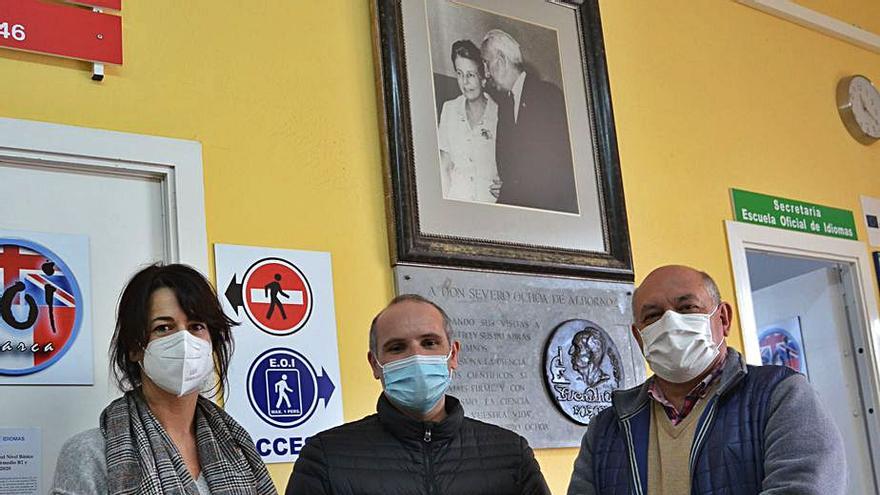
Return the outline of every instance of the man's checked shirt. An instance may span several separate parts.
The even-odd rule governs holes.
[[[677,425],[686,418],[700,399],[704,398],[711,388],[713,384],[721,375],[726,358],[721,360],[713,367],[711,372],[702,380],[686,395],[682,409],[679,411],[675,407],[665,396],[654,380],[649,387],[648,392],[650,397],[662,405],[668,417],[673,425]]]

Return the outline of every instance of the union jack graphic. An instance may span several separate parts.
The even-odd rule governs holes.
[[[759,338],[759,342],[762,359],[762,364],[770,364],[787,366],[795,371],[803,373],[805,372],[803,360],[801,356],[801,350],[799,342],[788,332],[782,328],[774,328],[764,332]]]
[[[30,241],[0,238],[0,312],[0,375],[20,375],[32,373],[51,365],[68,349],[75,339],[82,310],[77,282],[62,260],[46,248]]]

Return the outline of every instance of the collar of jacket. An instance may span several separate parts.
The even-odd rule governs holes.
[[[447,439],[457,435],[464,417],[464,412],[459,400],[449,395],[445,395],[445,406],[447,417],[439,423],[420,421],[405,414],[395,407],[387,398],[383,392],[378,399],[377,408],[378,417],[383,427],[402,440],[414,440],[423,441],[427,429],[431,429],[431,441]]]
[[[640,411],[650,400],[648,390],[654,379],[653,376],[642,384],[633,388],[612,392],[612,404],[616,411],[619,418],[623,419],[633,415]],[[720,379],[720,384],[715,395],[720,396],[724,395],[734,387],[748,373],[746,364],[739,352],[732,348],[728,347],[726,361]]]

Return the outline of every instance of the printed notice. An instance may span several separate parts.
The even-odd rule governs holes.
[[[0,495],[36,495],[41,492],[40,485],[41,457],[41,433],[39,428],[0,428]]]

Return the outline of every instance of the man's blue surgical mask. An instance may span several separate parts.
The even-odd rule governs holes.
[[[391,362],[384,365],[377,363],[383,374],[384,390],[386,395],[393,403],[401,408],[415,412],[425,414],[435,407],[444,395],[451,382],[451,378],[447,362],[451,356],[451,352],[447,355],[413,355],[404,359]]]

